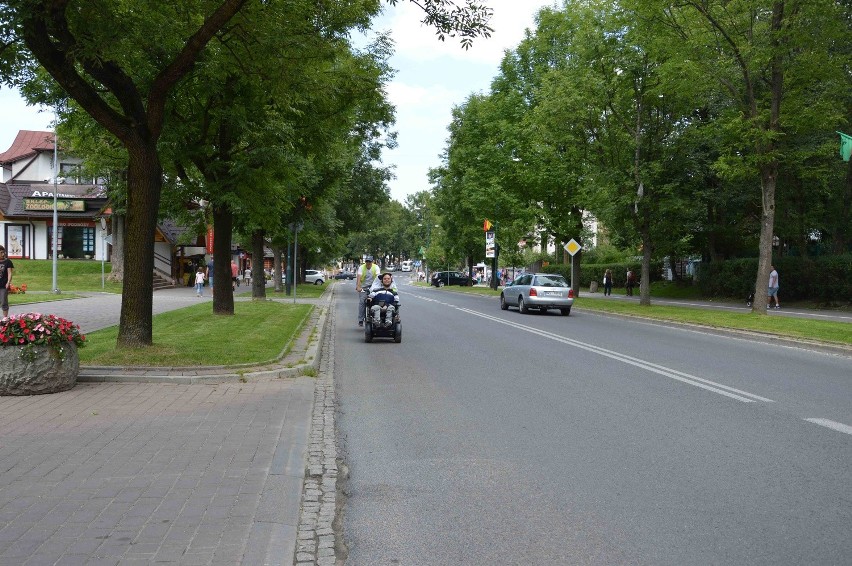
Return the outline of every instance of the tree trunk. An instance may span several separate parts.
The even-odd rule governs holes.
[[[143,347],[152,345],[152,315],[153,293],[154,241],[162,184],[162,172],[155,141],[136,141],[128,146],[129,159],[128,180],[128,201],[126,223],[126,240],[135,244],[124,246],[124,278],[120,321],[117,342],[119,347]]]
[[[581,249],[573,256],[567,255],[570,268],[570,274],[571,272],[570,282],[575,298],[579,297],[581,293],[582,269],[581,270],[582,262],[582,258],[583,250]],[[580,242],[582,246],[582,239],[580,241]]]
[[[649,225],[647,218],[643,223],[641,232],[641,236],[643,244],[643,252],[640,283],[640,305],[645,306],[651,306],[650,289],[650,272],[652,252],[651,239]]]
[[[759,246],[759,261],[755,284],[755,294],[752,306],[752,313],[766,314],[766,308],[768,297],[768,279],[772,262],[772,248],[774,233],[775,205],[775,195],[778,172],[778,162],[773,157],[760,167],[762,202],[761,227]],[[771,72],[770,83],[771,89],[769,122],[766,128],[769,132],[780,132],[780,111],[783,92],[783,68],[782,55],[776,35],[772,42],[774,52],[770,65]],[[776,1],[773,5],[771,29],[774,33],[779,34],[784,20],[784,2]],[[763,142],[759,142],[756,153],[764,159],[775,150],[773,141]],[[758,119],[756,104],[752,103],[752,117]],[[752,91],[749,99],[754,100]]]
[[[277,247],[273,249],[273,266],[274,292],[279,293],[283,291],[282,278],[282,250]]]
[[[213,205],[214,247],[214,270],[213,315],[234,315],[234,308],[233,289],[231,283],[231,241],[233,226],[233,214],[226,204]]]
[[[759,245],[759,259],[752,308],[753,313],[765,314],[768,297],[768,281],[772,259],[772,247],[774,231],[775,201],[775,194],[777,174],[777,165],[770,165],[762,169],[761,174],[762,203],[761,226]]]
[[[112,252],[110,256],[111,266],[111,271],[107,279],[116,282],[122,282],[124,278],[124,252],[125,232],[126,228],[124,215],[118,214],[113,214],[111,218],[112,230],[111,234],[112,238]]]
[[[264,267],[264,253],[265,239],[263,230],[255,230],[252,234],[252,300],[266,300],[266,283]]]

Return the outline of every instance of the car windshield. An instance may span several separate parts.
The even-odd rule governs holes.
[[[569,287],[563,276],[558,275],[541,275],[536,277],[535,285],[543,287]]]

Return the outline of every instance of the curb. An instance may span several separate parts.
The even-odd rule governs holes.
[[[325,292],[328,296],[322,304],[316,305],[314,311],[307,319],[300,333],[293,338],[293,348],[277,362],[260,364],[252,366],[215,366],[198,368],[82,366],[76,382],[126,382],[149,383],[177,383],[186,384],[288,378],[292,378],[304,375],[316,375],[319,369],[323,343],[327,330],[332,292]],[[294,364],[286,363],[287,358],[307,361]],[[317,335],[311,338],[316,329]]]

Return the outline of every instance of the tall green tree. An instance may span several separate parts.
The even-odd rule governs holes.
[[[753,312],[762,313],[765,302],[775,233],[776,193],[783,163],[788,159],[782,150],[789,126],[811,101],[806,99],[790,100],[789,94],[801,88],[814,94],[823,79],[849,84],[848,65],[848,8],[833,0],[689,0],[677,3],[635,0],[638,10],[649,19],[657,19],[670,30],[668,48],[683,64],[683,80],[706,84],[709,77],[727,97],[730,106],[717,119],[731,138],[716,166],[724,178],[752,177],[759,187],[761,205],[758,270],[756,274]],[[840,116],[835,115],[831,122],[838,123]],[[837,49],[838,41],[846,47]],[[814,67],[815,58],[821,59]]]
[[[125,273],[118,345],[136,347],[152,344],[153,239],[163,183],[162,164],[158,150],[175,88],[195,71],[197,59],[211,41],[250,0],[188,0],[176,3],[157,0],[129,5],[121,0],[11,0],[0,5],[0,67],[4,82],[15,84],[27,83],[34,75],[33,60],[42,66],[73,100],[122,143],[128,153],[127,243],[124,259]],[[489,10],[469,1],[460,7],[447,0],[423,0],[425,19],[442,34],[460,37],[463,44],[480,35],[488,35]],[[356,8],[375,13],[378,8],[377,0],[366,0]],[[261,3],[263,9],[288,11],[287,4]]]

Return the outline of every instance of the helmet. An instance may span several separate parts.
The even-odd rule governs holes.
[[[371,255],[365,255],[364,257],[364,261],[367,262],[367,261],[372,262],[373,260],[373,256]]]

